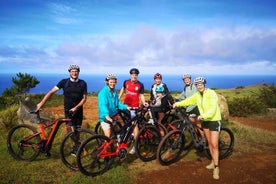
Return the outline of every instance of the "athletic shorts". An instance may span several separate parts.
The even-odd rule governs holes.
[[[220,121],[203,121],[202,124],[202,128],[207,129],[209,129],[211,131],[220,131],[221,123]]]
[[[136,116],[138,111],[136,109],[132,109],[131,111],[130,109],[130,113],[131,119],[135,117]]]
[[[102,129],[105,131],[110,129],[111,128],[110,123],[107,123],[103,121],[102,120],[101,125]]]

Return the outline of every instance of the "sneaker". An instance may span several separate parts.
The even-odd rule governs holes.
[[[71,151],[71,155],[75,157],[76,157],[77,150],[75,146],[74,145]]]
[[[210,170],[212,169],[215,169],[215,166],[213,161],[208,165],[205,167]]]
[[[71,150],[71,154],[72,156],[76,157],[76,154],[78,150],[80,144],[78,142],[78,144],[73,146]]]
[[[129,152],[129,154],[134,155],[136,153],[135,148],[134,146]]]
[[[213,171],[213,179],[218,180],[219,178],[219,167],[215,167]]]

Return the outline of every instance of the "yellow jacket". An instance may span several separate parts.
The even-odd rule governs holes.
[[[200,114],[203,119],[203,121],[217,121],[221,120],[221,115],[219,106],[218,101],[218,97],[215,91],[210,89],[206,88],[202,95],[198,90],[195,94],[184,100],[179,102],[176,102],[176,106],[182,106],[186,107],[193,104],[197,104]]]

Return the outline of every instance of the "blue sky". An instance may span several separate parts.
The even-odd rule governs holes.
[[[127,74],[130,68],[135,67],[139,68],[141,73],[150,74],[157,72],[165,74],[180,74],[186,73],[197,74],[276,74],[276,2],[261,0],[172,0],[84,0],[80,1],[72,0],[0,0],[0,60],[1,66],[0,73],[65,73],[69,64],[74,63],[79,64],[83,73],[106,73]]]

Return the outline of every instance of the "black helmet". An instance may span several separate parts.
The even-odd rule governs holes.
[[[139,74],[139,70],[137,68],[133,68],[131,69],[130,69],[129,73],[132,74],[137,74],[138,75]]]

